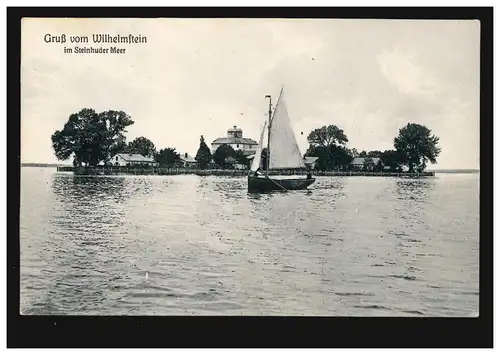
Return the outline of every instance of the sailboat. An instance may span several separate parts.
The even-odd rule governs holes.
[[[270,169],[276,170],[285,169],[301,169],[306,168],[304,161],[299,149],[290,121],[284,97],[283,85],[280,92],[274,111],[272,109],[272,99],[270,95],[265,96],[269,99],[269,120],[266,119],[262,128],[259,142],[248,177],[248,192],[265,192],[295,190],[304,190],[316,181],[309,172],[306,178],[282,178],[276,179],[269,176]],[[268,132],[266,168],[264,174],[260,173],[261,159],[264,136],[267,127]]]

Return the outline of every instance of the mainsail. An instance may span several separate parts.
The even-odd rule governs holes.
[[[289,118],[282,88],[276,106],[271,123],[269,146],[270,150],[270,154],[269,169],[280,169],[303,168],[306,166],[305,165],[298,146]]]
[[[267,121],[265,121],[263,126],[260,137],[259,144],[257,148],[252,162],[251,171],[254,172],[258,170],[260,166],[261,160],[262,147],[263,143],[265,128],[266,130],[266,125]]]

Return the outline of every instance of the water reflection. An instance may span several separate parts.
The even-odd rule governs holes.
[[[221,197],[228,199],[241,198],[246,189],[246,183],[245,185],[246,180],[239,178],[238,179],[234,178],[219,178],[214,182],[213,190],[221,195]]]
[[[48,261],[42,272],[48,273],[50,283],[41,308],[35,303],[33,307],[38,314],[53,313],[73,314],[95,312],[101,306],[103,301],[108,298],[104,294],[110,283],[121,278],[112,264],[120,263],[121,257],[120,251],[125,247],[123,237],[127,234],[123,202],[133,193],[139,191],[134,187],[130,186],[124,177],[113,178],[53,175],[52,188],[57,201],[51,214],[50,222],[53,227],[42,245],[42,251],[51,255],[43,257]],[[65,273],[53,272],[54,269],[66,269]],[[141,191],[148,189],[139,184]]]
[[[148,314],[170,315],[175,314],[315,315],[354,316],[421,314],[438,316],[443,314],[462,315],[477,310],[478,298],[477,243],[477,187],[474,181],[441,178],[437,180],[348,177],[319,177],[308,191],[295,191],[266,194],[248,194],[245,178],[227,177],[172,176],[82,177],[55,175],[49,171],[41,178],[37,171],[31,170],[23,178],[23,196],[21,228],[21,302],[23,313],[42,314],[99,314],[103,315]]]
[[[414,179],[403,179],[405,178],[396,180],[396,190],[399,199],[404,200],[410,200],[423,201],[428,200],[430,192],[434,189],[435,185],[435,180],[430,178]]]
[[[395,195],[398,201],[399,202],[393,204],[394,212],[395,217],[405,221],[403,225],[407,230],[412,231],[416,224],[422,224],[424,219],[423,218],[426,213],[426,209],[431,202],[431,195],[435,187],[435,181],[431,179],[403,179],[399,180],[396,180],[395,189]]]
[[[428,208],[432,201],[432,194],[436,186],[436,182],[434,179],[424,178],[420,179],[399,179],[395,181],[394,190],[395,194],[393,206],[393,214],[395,219],[402,221],[386,231],[389,238],[394,238],[394,271],[388,276],[398,279],[409,281],[422,281],[423,276],[422,271],[419,267],[425,254],[423,252],[426,248],[426,244],[432,236],[430,222],[428,214]]]
[[[347,181],[345,177],[337,177],[331,178],[317,177],[315,183],[310,186],[311,191],[312,190],[323,190],[338,191],[343,189],[346,182]]]
[[[247,193],[247,197],[251,200],[261,200],[263,198],[263,194],[259,193]]]
[[[102,198],[111,197],[117,199],[117,202],[122,202],[127,196],[125,189],[126,186],[124,177],[105,177],[83,176],[60,174],[62,175],[54,174],[52,180],[52,189],[56,196],[68,201],[74,201],[74,199],[96,200],[97,201]]]

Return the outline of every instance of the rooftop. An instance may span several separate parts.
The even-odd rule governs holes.
[[[218,138],[211,143],[214,144],[242,144],[257,145],[258,143],[252,139],[248,138],[225,137],[224,137],[220,137],[222,138]]]
[[[196,163],[196,159],[187,153],[180,153],[180,159],[185,162],[192,163]]]
[[[304,158],[304,163],[307,164],[311,164],[315,162],[318,158],[319,157],[312,157],[308,156]]]
[[[377,165],[380,160],[380,158],[376,157],[355,157],[350,164],[355,165],[364,165],[364,162],[366,158],[368,158],[372,160],[373,164]]]
[[[116,154],[121,157],[123,160],[131,162],[155,162],[155,159],[152,157],[146,157],[140,154],[130,154],[118,153],[120,154]]]

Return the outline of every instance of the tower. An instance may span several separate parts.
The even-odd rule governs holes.
[[[227,132],[227,137],[230,138],[241,138],[243,137],[242,133],[242,129],[241,128],[237,128],[237,126],[233,126],[233,128],[228,129]]]

